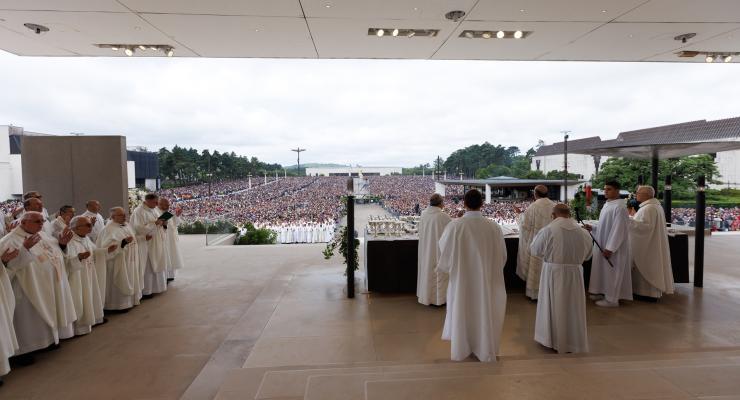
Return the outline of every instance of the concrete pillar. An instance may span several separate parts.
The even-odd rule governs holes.
[[[490,184],[486,184],[485,187],[485,204],[490,204],[491,202],[491,188]]]

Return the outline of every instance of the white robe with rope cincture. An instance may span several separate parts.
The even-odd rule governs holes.
[[[114,244],[118,246],[113,252],[106,255],[106,291],[104,295],[104,308],[110,310],[122,310],[131,308],[136,305],[140,304],[143,288],[140,275],[139,244],[130,224],[120,224],[110,220],[99,236],[96,245],[104,249]],[[135,239],[122,248],[122,241],[129,236]]]
[[[613,267],[609,263],[595,244],[593,250],[593,259],[589,287],[589,292],[593,294],[603,294],[607,301],[614,303],[621,299],[632,300],[631,260],[629,240],[629,219],[624,198],[607,201],[601,211],[598,224],[594,225],[592,232],[597,242],[606,250],[613,252],[609,259]]]
[[[526,282],[526,287],[525,292],[526,296],[534,300],[538,298],[540,276],[542,268],[542,260],[538,257],[531,255],[530,250],[530,246],[533,239],[538,232],[552,221],[552,210],[555,204],[554,202],[547,198],[540,198],[531,204],[522,214],[519,220],[519,244],[517,258],[517,267],[516,272],[519,277]]]
[[[131,218],[131,224],[136,234],[136,238],[140,245],[140,259],[143,269],[143,295],[149,295],[163,292],[167,290],[166,275],[166,264],[167,266],[165,243],[165,236],[164,229],[156,224],[159,215],[156,208],[148,208],[146,204],[142,204],[133,211]],[[146,235],[153,236],[150,240],[146,241]]]
[[[18,342],[16,336],[13,322],[13,318],[15,307],[15,298],[11,284],[5,267],[0,262],[0,377],[10,372],[10,367],[8,362],[8,358],[14,355],[18,349]],[[0,223],[4,225],[4,220],[0,219]]]
[[[424,305],[442,305],[446,303],[447,289],[449,278],[447,274],[436,270],[439,257],[439,241],[446,226],[451,222],[451,218],[440,208],[435,206],[430,206],[422,212],[418,228],[419,235],[418,248],[418,260],[417,293],[418,302]]]
[[[13,317],[13,322],[19,347],[17,355],[28,353],[59,342],[61,332],[65,338],[73,336],[73,323],[77,318],[65,269],[65,257],[60,249],[57,241],[44,232],[38,232],[42,239],[28,251],[23,245],[24,240],[31,235],[23,230],[22,227],[18,227],[0,240],[0,255],[9,249],[19,249],[19,256],[7,263],[7,270],[15,297],[16,306]]]
[[[442,339],[451,341],[451,359],[457,361],[462,361],[472,353],[482,362],[494,362],[500,345],[507,298],[503,274],[507,256],[504,238],[500,228],[497,223],[482,216],[481,211],[467,211],[464,216],[449,223],[445,229],[439,243],[440,249],[439,270],[449,274],[446,315]]]
[[[179,245],[179,240],[178,225],[180,222],[180,218],[173,214],[173,217],[167,221],[167,229],[165,229],[165,246],[167,258],[166,275],[167,279],[174,279],[176,276],[176,270],[183,268],[184,263]],[[157,208],[160,215],[164,213],[161,209]]]
[[[674,283],[664,211],[657,199],[653,198],[640,204],[639,210],[629,222],[630,244],[633,265],[632,274],[634,294],[658,298],[664,293],[672,294],[674,290]]]
[[[68,244],[66,260],[67,272],[76,313],[78,317],[74,324],[75,335],[83,335],[91,332],[92,326],[103,322],[104,314],[103,310],[105,287],[100,287],[98,275],[99,270],[105,271],[107,248],[97,248],[93,242],[87,237],[81,237],[76,234]],[[90,252],[90,256],[83,260],[78,259],[79,253]],[[104,277],[102,283],[106,284]]]
[[[538,343],[562,353],[570,352],[574,353],[589,352],[586,321],[586,302],[582,263],[592,256],[592,240],[589,234],[571,218],[557,218],[536,235],[530,247],[531,254],[544,260],[539,289],[534,338]]]

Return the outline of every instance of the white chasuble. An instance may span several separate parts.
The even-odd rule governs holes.
[[[442,305],[446,303],[448,279],[448,274],[436,270],[439,257],[439,241],[445,228],[451,219],[440,207],[430,206],[422,212],[418,230],[419,234],[418,255],[417,296],[419,303],[426,305]]]
[[[674,290],[674,284],[664,211],[657,199],[653,198],[640,204],[639,210],[631,220],[629,225],[631,253],[634,267],[632,274],[634,282],[634,292],[640,295],[654,297],[660,297],[662,293],[672,294]],[[647,281],[642,285],[638,284]]]
[[[517,258],[517,275],[526,282],[526,288],[525,292],[526,296],[532,299],[537,299],[539,290],[540,275],[542,267],[542,259],[530,254],[530,246],[533,239],[538,232],[552,221],[552,210],[555,203],[547,198],[540,198],[531,204],[520,217],[519,224],[519,244]]]
[[[73,301],[78,319],[74,325],[75,335],[81,335],[89,333],[93,325],[101,323],[104,317],[103,308],[103,301],[105,289],[105,280],[102,281],[103,287],[101,288],[98,278],[98,270],[105,271],[107,249],[99,249],[86,237],[81,237],[75,234],[73,238],[67,245],[67,270]],[[90,252],[90,256],[83,260],[79,260],[79,253]]]

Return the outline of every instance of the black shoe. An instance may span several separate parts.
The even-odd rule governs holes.
[[[635,299],[640,301],[652,303],[656,303],[658,302],[658,298],[657,298],[646,296],[639,295],[635,294],[634,297]]]
[[[168,283],[173,281],[176,279],[174,278],[168,278],[167,281]]]
[[[31,354],[25,354],[21,355],[15,356],[9,359],[9,362],[14,365],[22,367],[27,366],[33,365],[35,363],[35,359],[33,355]]]
[[[153,298],[154,296],[154,294],[151,294],[147,295],[143,295],[142,298],[143,300],[147,300]]]
[[[60,344],[56,343],[54,343],[46,348],[45,351],[53,351],[57,350],[61,347]],[[73,337],[74,339],[74,336]]]
[[[105,310],[105,313],[112,314],[123,314],[127,313],[132,309],[128,308],[130,309],[114,310]],[[107,321],[107,319],[103,319],[105,320],[106,323]]]

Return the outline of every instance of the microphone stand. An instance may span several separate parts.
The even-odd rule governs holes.
[[[601,252],[603,253],[603,251],[604,251],[602,247],[595,238],[590,230],[587,229],[587,230],[593,241]],[[579,210],[575,207],[576,218],[579,223],[583,226],[585,227],[585,225],[583,221],[580,216]],[[614,266],[608,257],[604,257],[608,263],[613,269],[615,267]]]

